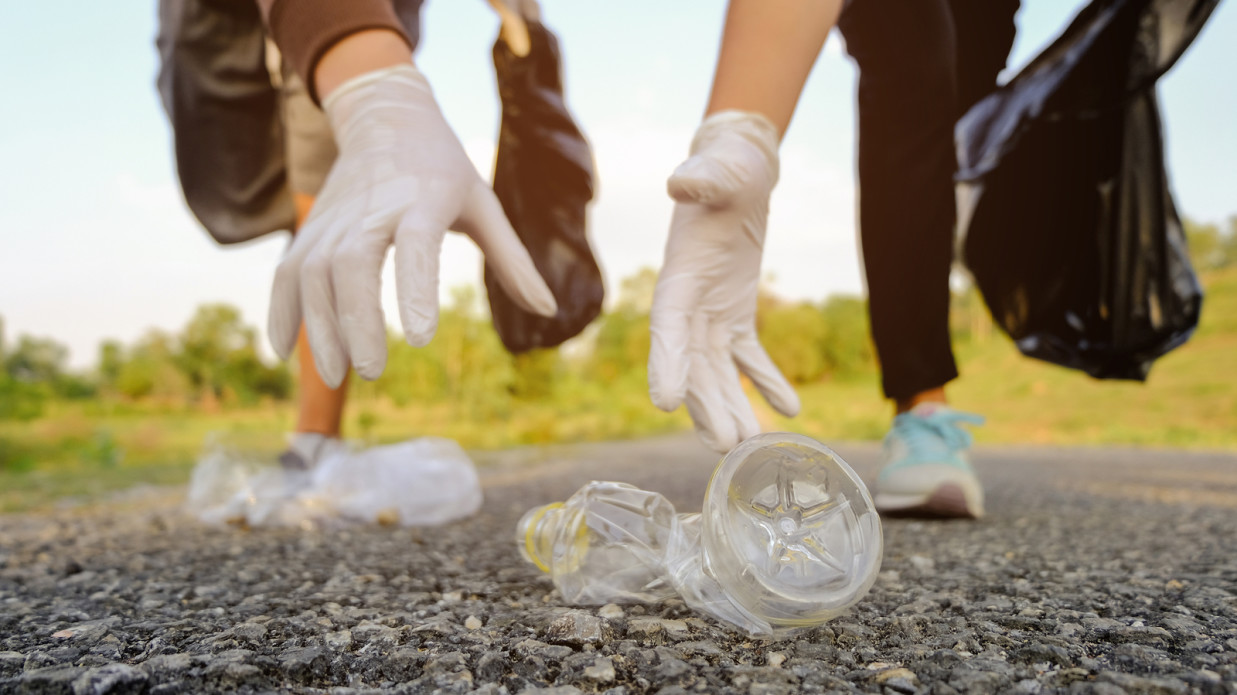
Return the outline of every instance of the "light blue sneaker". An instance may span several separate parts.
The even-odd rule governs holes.
[[[892,428],[884,439],[882,458],[884,462],[875,486],[874,505],[880,513],[891,516],[966,518],[980,518],[984,512],[983,490],[969,462],[967,452],[972,442],[971,434],[962,428],[961,424],[982,425],[985,419],[981,416],[952,409],[942,404],[921,403],[910,411],[896,416]]]

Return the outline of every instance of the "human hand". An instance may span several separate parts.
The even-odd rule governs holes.
[[[765,236],[770,194],[778,178],[778,135],[775,126],[759,114],[724,110],[705,119],[692,142],[691,157],[678,167],[668,181],[669,194],[676,200],[664,262],[655,290],[651,313],[650,394],[657,407],[670,412],[685,402],[702,442],[723,453],[761,430],[741,386],[739,371],[747,375],[774,409],[790,417],[799,412],[798,396],[757,340],[755,318],[762,249]]]
[[[386,364],[386,327],[380,303],[380,274],[388,247],[394,245],[397,298],[406,341],[415,346],[427,345],[437,328],[439,259],[444,233],[451,228],[475,240],[511,297],[529,311],[551,317],[557,312],[555,300],[505,216],[490,187],[482,180],[437,105],[427,80],[410,64],[374,70],[346,82],[329,93],[324,104],[340,153],[311,212],[275,273],[268,328],[274,350],[284,359],[292,352],[303,316],[318,373],[329,386],[339,386],[351,364],[364,379],[375,379]]]

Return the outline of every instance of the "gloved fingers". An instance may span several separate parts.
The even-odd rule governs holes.
[[[372,380],[380,376],[385,366],[387,355],[385,319],[381,306],[381,271],[394,231],[395,220],[389,218],[383,219],[365,219],[363,227],[340,242],[332,257],[332,284],[335,295],[338,325],[353,366],[362,378]]]
[[[736,436],[736,444],[760,433],[761,429],[749,400],[742,387],[741,378],[731,352],[731,332],[728,326],[717,324],[712,327],[709,335],[710,347],[707,353],[710,363],[710,370],[716,375],[723,402],[734,425]]]
[[[698,437],[705,446],[720,453],[726,453],[740,442],[734,419],[725,403],[718,376],[709,369],[709,360],[701,355],[693,356],[691,368],[692,373],[691,382],[684,401],[692,420]]]
[[[397,302],[406,341],[414,347],[423,347],[431,341],[437,328],[439,314],[438,293],[441,249],[448,221],[414,212],[406,215],[400,222],[396,232],[394,256],[396,280]]]
[[[706,154],[697,154],[684,161],[673,173],[667,181],[667,189],[670,196],[679,203],[695,203],[718,207],[724,206],[734,197],[749,178],[737,164],[724,162]]]
[[[675,411],[683,402],[688,393],[691,363],[691,334],[692,320],[698,306],[701,289],[699,280],[693,274],[680,271],[669,261],[659,275],[650,312],[650,349],[648,371],[650,397],[657,407],[667,412]]]
[[[453,228],[470,236],[477,244],[502,285],[521,308],[546,317],[554,317],[557,313],[557,303],[553,294],[540,274],[526,248],[508,221],[500,203],[492,190],[479,180],[466,200],[463,211]]]
[[[332,388],[337,388],[343,381],[348,369],[347,349],[343,341],[336,311],[336,299],[332,276],[332,261],[339,239],[345,230],[337,226],[324,235],[306,256],[301,266],[300,275],[301,304],[307,336],[317,371],[323,382]]]
[[[722,384],[723,374],[718,373],[714,366],[726,357],[711,354],[709,316],[697,311],[687,322],[690,333],[690,344],[686,352],[687,390],[684,400],[700,441],[710,448],[723,453],[735,446],[739,440],[734,418],[728,406]]]
[[[734,360],[742,371],[749,377],[765,399],[776,411],[788,417],[793,417],[799,413],[800,403],[797,392],[773,362],[766,351],[760,343],[757,334],[753,331],[736,338],[732,346]]]
[[[275,270],[268,316],[268,337],[273,348],[281,359],[288,359],[295,347],[302,322],[301,287],[301,273],[304,260],[319,239],[332,225],[334,215],[311,215],[311,216],[296,234],[287,252]]]

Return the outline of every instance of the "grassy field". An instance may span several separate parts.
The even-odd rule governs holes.
[[[1096,381],[1084,375],[1021,357],[1001,333],[957,346],[963,377],[950,388],[956,406],[986,415],[989,423],[975,432],[980,443],[1103,445],[1237,449],[1237,268],[1203,278],[1208,293],[1200,328],[1191,341],[1158,362],[1146,384]],[[249,409],[211,412],[175,407],[59,403],[51,405],[44,417],[28,422],[0,422],[0,511],[38,508],[66,498],[80,499],[139,484],[184,483],[204,443],[214,438],[273,460],[296,418],[292,404],[276,403]],[[495,449],[552,442],[630,438],[685,429],[691,425],[683,410],[668,416],[653,407],[645,394],[643,375],[633,375],[612,385],[581,382],[549,401],[529,401],[497,412],[478,402],[397,407],[385,401],[355,401],[349,411],[348,434],[375,443],[426,435],[448,436],[473,449]],[[801,387],[802,413],[795,419],[780,418],[761,404],[758,412],[765,428],[799,431],[827,441],[881,438],[889,422],[890,409],[881,398],[875,372]]]
[[[1207,293],[1199,328],[1188,343],[1158,360],[1146,383],[1096,380],[1078,372],[1023,357],[1003,334],[995,331],[989,339],[957,345],[957,356],[962,377],[951,385],[948,393],[955,406],[985,415],[989,422],[975,432],[977,441],[985,443],[1084,445],[1124,445],[1237,450],[1237,268],[1204,277]],[[823,439],[869,439],[883,436],[890,412],[887,405],[873,398],[878,385],[875,374],[839,383],[814,384],[800,389],[804,409],[798,418],[785,419],[764,408],[765,426],[802,432]]]

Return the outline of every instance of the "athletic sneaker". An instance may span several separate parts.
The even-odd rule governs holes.
[[[284,471],[313,471],[320,462],[333,455],[346,455],[350,449],[346,442],[338,437],[332,437],[317,433],[296,432],[288,434],[288,448],[279,457],[279,462]]]
[[[921,403],[910,411],[896,416],[892,428],[885,438],[882,457],[884,462],[875,486],[874,505],[880,513],[889,516],[964,518],[980,518],[983,514],[983,490],[969,462],[967,452],[972,442],[971,434],[962,428],[961,424],[980,425],[985,421],[981,416],[952,409],[942,404]]]

